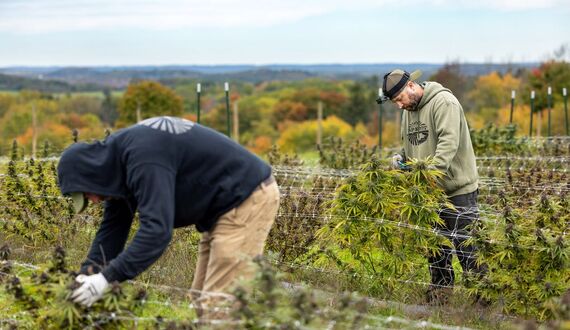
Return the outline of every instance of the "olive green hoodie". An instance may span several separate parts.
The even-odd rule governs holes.
[[[424,88],[424,93],[416,111],[404,111],[402,117],[401,135],[403,145],[404,157],[409,158],[425,159],[429,156],[433,156],[436,162],[436,168],[442,171],[445,175],[439,182],[449,197],[470,193],[478,189],[478,176],[475,157],[467,123],[462,107],[457,99],[450,90],[435,82],[425,82],[420,85]]]

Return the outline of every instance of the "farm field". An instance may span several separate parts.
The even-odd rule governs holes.
[[[347,145],[339,141],[320,151],[318,164],[311,158],[308,165],[295,156],[283,154],[274,148],[268,157],[273,166],[282,196],[280,209],[266,246],[266,258],[258,261],[259,275],[255,283],[241,283],[228,303],[234,312],[234,320],[212,320],[199,328],[353,329],[368,328],[428,328],[432,329],[473,328],[524,328],[565,329],[570,326],[570,249],[569,245],[570,137],[533,138],[509,138],[499,131],[473,132],[480,178],[480,221],[469,242],[477,245],[479,260],[489,268],[483,279],[465,275],[454,257],[456,281],[446,305],[428,304],[425,293],[430,281],[426,256],[437,244],[450,244],[433,226],[444,197],[434,184],[435,173],[429,170],[429,161],[412,162],[410,172],[390,170],[386,156],[377,158],[377,152],[362,145]],[[198,326],[190,291],[199,234],[191,229],[177,230],[166,254],[137,280],[114,287],[101,302],[88,309],[79,308],[68,301],[74,275],[85,255],[100,220],[101,208],[92,205],[84,215],[73,216],[68,201],[59,195],[55,174],[57,158],[23,159],[16,152],[1,167],[0,214],[0,329],[60,328],[97,329],[108,328],[189,329]]]
[[[0,273],[0,330],[32,329],[83,330],[269,329],[276,330],[451,329],[570,330],[570,38],[570,0],[423,1],[260,1],[2,0],[0,4]]]

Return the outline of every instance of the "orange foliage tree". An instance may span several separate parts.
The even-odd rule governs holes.
[[[468,100],[474,105],[475,111],[479,113],[486,122],[496,122],[499,118],[499,109],[510,104],[512,90],[518,90],[521,83],[520,79],[515,78],[509,73],[502,76],[496,72],[492,72],[489,74],[478,77],[475,82],[474,87],[468,94]],[[509,119],[507,116],[507,124]]]

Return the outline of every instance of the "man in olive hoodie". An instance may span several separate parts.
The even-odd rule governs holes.
[[[444,223],[438,230],[452,241],[464,272],[480,274],[484,273],[484,266],[478,266],[475,256],[475,247],[464,244],[470,234],[470,227],[479,217],[477,201],[478,189],[478,175],[474,153],[467,123],[462,106],[452,92],[436,82],[426,82],[419,84],[414,81],[421,76],[421,71],[408,72],[401,70],[393,70],[384,76],[382,90],[383,94],[379,101],[390,100],[403,110],[401,129],[401,138],[403,146],[401,154],[394,155],[392,161],[393,166],[398,167],[409,158],[424,159],[430,156],[434,158],[436,168],[445,174],[439,182],[456,210],[445,208],[440,210],[439,214]],[[452,266],[452,252],[449,248],[441,247],[438,253],[429,257],[432,284],[428,291],[428,301],[438,303],[445,302],[447,294],[454,282],[454,274]]]

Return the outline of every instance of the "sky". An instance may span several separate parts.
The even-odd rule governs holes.
[[[430,63],[441,63],[453,61],[482,63],[527,62],[543,61],[563,45],[570,45],[570,0],[238,0],[0,0],[0,67],[17,66],[170,65],[275,64]]]

